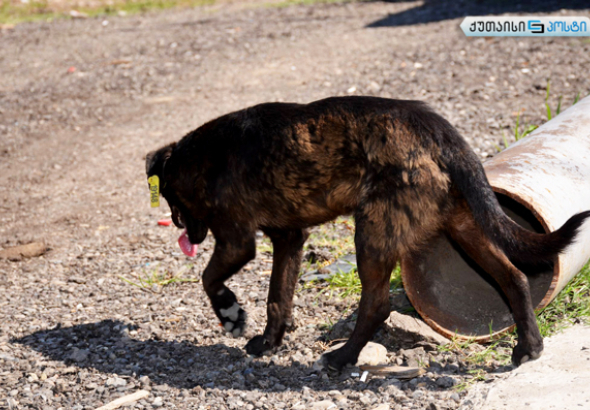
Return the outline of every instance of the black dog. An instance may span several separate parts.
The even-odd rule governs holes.
[[[325,356],[330,368],[341,369],[346,363],[355,363],[361,350],[390,312],[388,297],[390,275],[397,261],[409,252],[419,252],[431,236],[446,232],[499,283],[510,303],[518,329],[518,343],[513,352],[513,362],[517,364],[540,356],[544,344],[537,326],[526,276],[516,266],[549,263],[574,240],[578,229],[590,212],[575,215],[557,231],[544,235],[533,233],[518,226],[503,213],[487,180],[481,162],[453,127],[421,102],[364,97],[327,98],[307,105],[276,103],[262,104],[223,116],[200,127],[179,141],[147,155],[147,176],[159,175],[163,195],[170,206],[175,226],[187,229],[180,242],[184,251],[190,255],[211,229],[216,241],[215,250],[203,276],[204,288],[222,325],[236,337],[243,333],[246,315],[224,282],[255,256],[255,234],[258,228],[272,239],[274,254],[267,305],[268,321],[265,331],[248,342],[246,352],[258,355],[281,344],[285,330],[292,325],[292,301],[308,227],[324,223],[344,214],[353,214],[356,226],[355,240],[359,275],[363,286],[356,328],[344,347]]]

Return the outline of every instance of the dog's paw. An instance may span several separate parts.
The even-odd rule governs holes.
[[[341,353],[339,348],[338,350],[333,351],[323,354],[321,360],[322,365],[330,371],[339,373],[345,366],[351,362],[350,358]]]
[[[286,321],[286,326],[285,331],[289,333],[294,332],[298,327],[294,320],[291,317],[291,319]]]
[[[222,326],[227,332],[231,333],[233,337],[239,337],[244,333],[246,326],[247,313],[240,306],[234,294],[228,289],[224,289],[218,296],[214,305],[214,309],[221,322]]]
[[[240,306],[236,301],[230,308],[226,309],[220,309],[220,316],[222,316],[222,325],[227,332],[231,333],[233,337],[237,337],[242,336],[244,332],[246,327],[246,321],[247,317],[246,313]]]
[[[248,354],[257,356],[261,356],[265,352],[272,349],[273,347],[269,341],[262,335],[259,335],[254,337],[246,344],[245,349]]]
[[[518,366],[527,362],[527,361],[534,360],[538,359],[542,354],[543,350],[543,344],[541,341],[540,345],[533,347],[526,347],[519,343],[515,347],[512,354],[512,362],[514,366]]]

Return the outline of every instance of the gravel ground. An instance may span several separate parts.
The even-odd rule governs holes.
[[[528,123],[543,123],[546,78],[552,79],[553,106],[561,94],[567,107],[577,92],[589,93],[590,42],[579,39],[466,39],[458,28],[461,18],[447,19],[438,10],[454,10],[451,2],[436,7],[414,2],[370,2],[269,8],[226,6],[172,11],[121,18],[70,20],[21,25],[0,31],[0,248],[44,240],[51,250],[41,257],[15,262],[0,260],[0,408],[37,409],[91,409],[142,388],[150,390],[150,396],[136,403],[133,408],[268,408],[342,408],[443,409],[459,407],[464,393],[454,385],[471,383],[473,376],[461,353],[411,346],[377,335],[387,345],[391,363],[405,363],[417,355],[431,365],[424,376],[408,381],[373,376],[365,384],[346,372],[334,378],[312,366],[326,347],[326,323],[336,322],[354,301],[320,297],[315,289],[298,290],[295,313],[299,327],[273,355],[252,360],[242,350],[247,338],[233,339],[224,335],[199,283],[180,283],[143,290],[120,279],[159,273],[197,280],[213,248],[209,237],[195,260],[190,262],[176,247],[176,229],[156,226],[166,208],[150,209],[144,171],[144,153],[180,137],[203,122],[227,112],[264,101],[309,101],[332,95],[359,94],[425,100],[455,125],[483,157],[491,155],[521,108]],[[262,252],[230,284],[249,313],[249,337],[263,330],[270,255]],[[502,377],[506,369],[493,362],[484,368],[488,379]],[[554,14],[588,14],[588,10],[558,11]],[[410,16],[410,23],[400,23],[397,15]]]

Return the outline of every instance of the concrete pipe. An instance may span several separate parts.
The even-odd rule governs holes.
[[[573,214],[590,209],[590,97],[587,97],[539,128],[526,138],[514,144],[484,164],[487,176],[505,212],[519,224],[538,233],[556,230]],[[421,256],[402,260],[402,278],[410,301],[425,321],[435,330],[448,337],[456,335],[461,338],[471,337],[483,342],[493,336],[510,330],[514,325],[510,308],[496,283],[455,244],[444,235],[433,240]],[[527,273],[534,304],[538,310],[549,304],[590,258],[590,222],[585,222],[576,242],[560,255],[552,271]]]

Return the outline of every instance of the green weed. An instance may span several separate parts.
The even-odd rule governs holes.
[[[515,338],[513,334],[507,334],[485,345],[482,350],[472,352],[467,355],[466,361],[471,364],[479,366],[487,366],[494,362],[498,362],[503,365],[508,365],[511,361],[511,351]]]
[[[549,336],[559,331],[568,325],[581,322],[590,323],[590,263],[588,263],[566,286],[549,305],[542,310],[537,316],[537,320],[541,333],[544,337]]]
[[[355,252],[354,239],[354,225],[353,218],[341,216],[334,220],[314,228],[304,246],[304,251],[316,249],[324,249],[330,253],[332,257],[328,262],[304,262],[302,265],[303,272],[321,268],[327,264],[332,262],[341,256]],[[268,237],[265,236],[257,242],[257,253],[273,253],[272,243]]]
[[[568,325],[580,322],[590,323],[590,262],[576,275],[550,304],[537,314],[537,320],[540,331],[543,337],[549,336],[559,331]],[[509,361],[509,356],[505,353],[500,353],[498,347],[506,343],[513,344],[516,338],[515,330],[502,338],[492,343],[482,352],[473,358],[475,362],[485,361],[492,356],[500,357],[504,361]],[[550,90],[550,80],[547,80],[545,103],[547,119],[550,120],[561,113],[562,103],[562,96],[558,96],[558,103],[554,112],[549,105]],[[520,131],[520,112],[518,113],[514,132],[516,142],[531,132],[538,126],[525,124],[523,131]],[[573,106],[579,101],[581,93],[577,93],[573,101]],[[505,148],[509,146],[506,136],[503,132],[503,140]],[[500,147],[496,146],[497,150],[501,151]]]
[[[316,249],[324,249],[330,253],[332,257],[329,261],[323,262],[303,262],[301,271],[306,272],[314,269],[318,269],[332,262],[341,256],[348,254],[354,253],[355,249],[354,242],[354,223],[352,217],[338,217],[337,219],[314,228],[304,246],[304,251]],[[273,253],[272,243],[268,237],[264,236],[257,244],[257,253]]]
[[[326,321],[318,325],[318,329],[322,331],[330,332],[333,328],[335,324],[332,319],[328,316],[325,319]]]
[[[545,104],[547,116],[548,121],[552,119],[553,117],[558,116],[561,112],[561,108],[563,96],[561,94],[558,98],[558,103],[556,108],[555,113],[553,113],[549,104],[550,86],[550,81],[548,78],[547,82],[546,91]],[[579,101],[580,97],[579,91],[574,98],[572,105],[574,105]]]
[[[129,284],[148,291],[154,292],[165,286],[175,283],[192,282],[197,282],[201,279],[195,278],[186,278],[182,276],[192,268],[192,264],[182,266],[176,273],[165,270],[161,271],[159,267],[157,266],[147,271],[145,269],[140,273],[134,273],[135,280],[131,280],[119,275],[119,278],[123,281]]]
[[[538,128],[538,125],[532,125],[525,122],[522,127],[520,123],[522,110],[517,113],[516,124],[512,131],[514,135],[514,140],[517,141],[525,137]],[[506,135],[504,131],[502,131],[502,136],[503,140],[504,148],[508,148],[510,144],[509,143]],[[496,144],[496,148],[500,153],[503,149]]]
[[[509,364],[511,360],[511,349],[515,340],[515,332],[499,336],[493,336],[492,324],[490,322],[490,342],[483,344],[477,342],[472,337],[471,339],[459,338],[456,334],[451,340],[451,342],[443,346],[438,346],[439,352],[461,352],[465,357],[465,361],[470,364],[476,366],[483,367],[488,365],[495,361],[504,364]]]
[[[348,272],[340,272],[325,280],[325,284],[318,284],[317,282],[313,282],[308,286],[321,289],[318,295],[326,294],[330,297],[335,295],[341,298],[354,297],[358,298],[360,296],[362,288],[361,282],[356,268]],[[390,291],[398,290],[402,287],[401,270],[399,264],[392,273],[390,280]]]
[[[257,247],[257,253],[267,253],[272,254],[273,250],[271,239],[265,236],[258,242]]]
[[[329,261],[321,263],[308,263],[304,266],[303,271],[308,271],[314,268],[318,269],[332,262],[343,255],[350,254],[355,252],[354,240],[354,234],[355,230],[353,217],[339,217],[334,221],[323,225],[314,229],[307,242],[304,249],[326,249],[333,255],[333,259]],[[325,294],[331,296],[335,295],[342,298],[346,298],[352,296],[358,298],[361,293],[362,287],[356,267],[347,273],[341,271],[329,278],[324,282],[313,282],[306,284],[305,288],[311,288],[320,289],[318,297]],[[393,271],[390,282],[390,290],[396,290],[402,288],[401,271],[399,265]]]
[[[50,11],[47,7],[47,2],[42,1],[40,2],[35,1],[27,3],[13,4],[8,0],[0,0],[0,24],[14,24],[23,21],[33,21],[51,19],[56,17],[57,13]]]
[[[522,131],[520,131],[520,117],[521,113],[520,111],[517,115],[516,124],[514,129],[514,133],[515,141],[519,141],[521,139],[525,137],[539,127],[537,126],[539,125],[531,125],[527,123],[525,123],[524,122]]]
[[[572,104],[573,105],[574,105],[579,101],[580,97],[580,92],[578,92],[574,98],[574,100]]]
[[[466,339],[460,338],[456,335],[451,338],[450,343],[443,345],[438,345],[437,348],[439,352],[451,352],[463,350],[467,349],[470,345],[478,344],[472,339]]]
[[[270,2],[265,4],[266,7],[275,7],[279,8],[288,7],[295,5],[303,5],[320,4],[324,4],[337,3],[350,1],[352,0],[286,0],[278,3],[274,3]]]
[[[539,127],[538,125],[533,125],[526,123],[524,123],[521,128],[520,120],[521,122],[521,115],[522,111],[518,111],[517,115],[515,127],[513,128],[514,140],[518,141],[528,135]],[[504,145],[504,149],[509,147],[509,143],[504,131],[502,131],[502,136]],[[496,145],[496,149],[499,151],[502,151],[502,148]],[[524,120],[524,114],[523,117]]]
[[[471,378],[464,381],[464,382],[458,384],[453,388],[458,392],[464,391],[474,384],[479,381],[486,381],[486,374],[485,370],[481,369],[475,369],[473,370],[469,370],[467,373],[471,375]]]
[[[323,291],[324,293],[328,293],[331,295],[336,294],[342,298],[346,298],[352,295],[360,295],[362,288],[361,283],[356,268],[347,273],[340,271],[340,272],[326,280],[328,286]]]
[[[11,25],[23,22],[40,21],[50,21],[57,18],[71,18],[70,12],[74,10],[86,17],[117,15],[130,15],[149,11],[183,7],[188,8],[215,4],[225,0],[100,0],[90,7],[80,5],[75,2],[51,2],[44,0],[25,3],[12,0],[0,0],[0,25]],[[351,0],[289,0],[278,2],[271,0],[262,0],[249,5],[249,7],[287,7],[295,5],[305,5],[319,3],[330,3],[350,1]]]
[[[514,140],[518,141],[528,135],[539,127],[539,125],[532,125],[525,122],[521,125],[521,118],[522,110],[517,113],[516,124],[512,131],[514,135]],[[550,81],[548,78],[546,88],[545,103],[546,113],[548,121],[555,117],[561,113],[563,96],[561,94],[558,98],[558,102],[554,112],[549,104],[550,92]],[[502,136],[504,147],[504,149],[509,147],[509,143],[506,135],[504,131],[502,131]],[[574,98],[572,105],[574,105],[580,100],[580,93],[578,92]],[[502,151],[502,148],[496,145],[498,152]]]
[[[566,286],[550,304],[537,314],[537,321],[542,337],[548,337],[560,331],[569,325],[579,323],[590,323],[590,263],[588,263]],[[511,361],[512,348],[516,343],[516,329],[501,336],[492,338],[491,342],[483,345],[484,349],[474,350],[473,345],[477,343],[472,339],[461,339],[457,337],[452,338],[449,344],[437,347],[440,352],[463,352],[466,357],[466,362],[478,366],[486,366],[495,361],[507,366]],[[472,379],[464,386],[458,385],[457,389],[464,389],[473,383]],[[490,323],[490,334],[492,332]]]
[[[151,10],[161,10],[176,7],[193,7],[214,4],[216,0],[120,0],[99,2],[99,4],[93,7],[77,7],[71,3],[61,4],[60,3],[52,4],[45,0],[39,1],[33,1],[28,3],[14,2],[10,0],[0,0],[0,24],[15,24],[27,21],[48,21],[58,18],[71,18],[70,11],[75,10],[83,15],[90,17],[103,15],[105,16],[119,14],[134,14]]]
[[[354,253],[355,249],[354,242],[354,235],[355,229],[353,217],[338,217],[336,220],[322,225],[314,229],[307,240],[304,250],[315,249],[326,249],[332,253],[335,259],[346,254]]]
[[[549,104],[550,86],[550,81],[548,78],[547,82],[546,91],[545,104],[547,115],[547,119],[548,121],[552,119],[553,115],[552,116],[552,111]],[[556,116],[560,114],[562,101],[563,96],[560,95],[558,98],[558,104],[556,108],[555,115]]]

